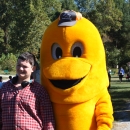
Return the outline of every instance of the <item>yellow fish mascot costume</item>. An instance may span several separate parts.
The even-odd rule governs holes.
[[[56,130],[109,130],[112,128],[113,116],[113,110],[110,96],[107,89],[109,83],[108,78],[106,67],[105,54],[103,44],[99,33],[95,26],[91,22],[85,18],[79,13],[71,10],[67,10],[60,14],[59,18],[54,21],[46,30],[42,40],[40,56],[41,60],[41,81],[47,90],[50,96],[53,106],[56,123]]]

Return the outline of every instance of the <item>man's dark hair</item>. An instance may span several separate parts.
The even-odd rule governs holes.
[[[36,59],[35,55],[30,52],[29,53],[33,56],[34,62],[34,67],[36,64]]]
[[[25,52],[23,53],[17,58],[22,60],[25,61],[25,60],[28,61],[33,67],[35,63],[35,60],[33,54],[32,54],[28,52]]]
[[[30,52],[29,53],[33,55],[34,61],[34,66],[36,66],[36,70],[39,70],[40,68],[40,67],[36,59],[35,55]]]

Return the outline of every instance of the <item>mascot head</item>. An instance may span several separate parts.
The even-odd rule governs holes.
[[[88,19],[84,18],[81,14],[74,11],[68,10],[60,14],[59,18],[54,21],[46,30],[43,37],[42,42],[40,55],[41,59],[40,64],[41,62],[41,81],[42,83],[48,91],[50,95],[52,102],[65,104],[78,103],[84,102],[91,99],[99,93],[104,89],[107,89],[108,83],[108,77],[106,67],[105,53],[102,41],[99,33],[97,29]]]

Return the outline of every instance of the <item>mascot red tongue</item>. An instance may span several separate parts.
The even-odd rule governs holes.
[[[50,96],[53,105],[56,122],[56,130],[110,130],[112,126],[113,118],[113,112],[111,100],[110,96],[107,90],[108,84],[109,83],[106,68],[105,54],[103,44],[99,33],[95,26],[88,20],[81,15],[81,14],[74,11],[64,11],[46,30],[43,37],[42,41],[41,50],[41,82],[46,88]]]

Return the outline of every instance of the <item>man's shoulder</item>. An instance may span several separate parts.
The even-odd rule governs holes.
[[[45,88],[44,86],[39,83],[35,81],[34,80],[33,85],[34,90],[39,96],[42,95],[48,95],[48,93]]]
[[[40,86],[38,87],[43,87],[40,83],[35,80],[34,79],[33,84]]]
[[[34,80],[33,85],[35,87],[41,89],[45,89],[43,85]]]

